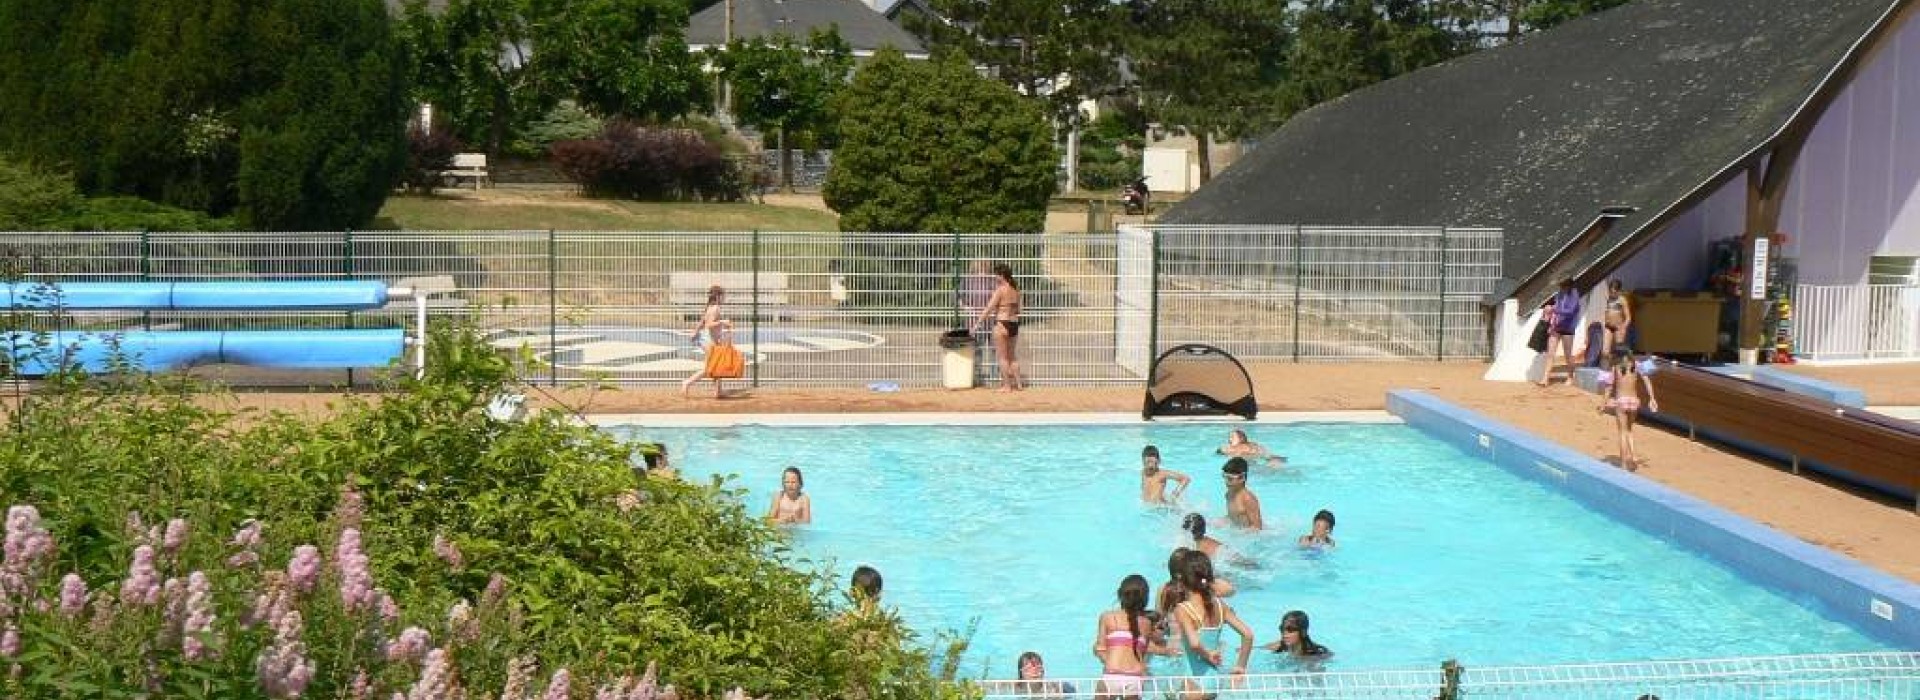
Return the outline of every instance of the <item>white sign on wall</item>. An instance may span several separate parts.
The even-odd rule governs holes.
[[[1752,254],[1753,262],[1751,266],[1750,299],[1755,300],[1762,300],[1766,298],[1769,258],[1770,239],[1766,237],[1755,238]]]

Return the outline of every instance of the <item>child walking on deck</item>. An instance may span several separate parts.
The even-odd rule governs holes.
[[[1642,388],[1645,393],[1645,406],[1652,411],[1658,411],[1658,403],[1649,377],[1642,373],[1631,355],[1624,354],[1614,359],[1605,407],[1613,409],[1617,424],[1620,466],[1630,471],[1636,471],[1642,464],[1636,453],[1632,433],[1638,412],[1642,405]]]

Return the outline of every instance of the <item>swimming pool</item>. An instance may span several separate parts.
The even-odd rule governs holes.
[[[1279,615],[1293,608],[1310,613],[1314,638],[1338,652],[1329,668],[1424,667],[1454,657],[1472,666],[1882,650],[1890,647],[1820,613],[1818,604],[1755,585],[1721,566],[1591,511],[1540,484],[1524,480],[1401,424],[1308,424],[1248,425],[1252,437],[1291,458],[1285,472],[1254,471],[1250,484],[1263,502],[1269,531],[1257,537],[1215,524],[1215,535],[1259,560],[1259,569],[1223,569],[1242,589],[1230,601],[1263,644],[1276,638]],[[1119,579],[1132,572],[1162,583],[1182,511],[1147,508],[1137,500],[1140,447],[1157,444],[1168,467],[1194,476],[1187,509],[1224,520],[1223,487],[1214,450],[1232,426],[1155,424],[1118,426],[729,428],[611,430],[668,443],[685,475],[738,474],[752,512],[763,512],[786,465],[805,469],[816,522],[794,532],[795,551],[843,580],[855,565],[873,565],[886,575],[885,601],[924,635],[977,625],[963,671],[974,677],[1009,677],[1020,651],[1040,651],[1054,676],[1095,676],[1099,669],[1090,652],[1096,615],[1111,607]],[[1319,556],[1291,546],[1321,507],[1337,513],[1339,550]],[[1257,650],[1252,671],[1287,670]]]

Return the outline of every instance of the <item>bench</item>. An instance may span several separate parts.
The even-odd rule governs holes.
[[[462,178],[472,178],[476,190],[480,189],[490,178],[487,155],[483,153],[458,153],[453,156],[451,168],[440,171],[441,178],[451,186],[457,186]]]
[[[735,309],[750,308],[757,302],[763,316],[780,316],[790,303],[788,291],[789,279],[787,272],[762,272],[757,275],[757,295],[756,290],[756,275],[751,272],[676,271],[669,274],[668,303],[673,307],[686,309],[685,315],[690,318],[696,317],[705,306],[709,288],[717,284],[727,291],[726,305]]]

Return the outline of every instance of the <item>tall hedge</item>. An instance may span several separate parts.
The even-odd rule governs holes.
[[[901,232],[1041,232],[1047,203],[1055,188],[1057,160],[1049,124],[1040,106],[958,61],[910,61],[897,51],[886,50],[861,67],[836,102],[840,140],[824,189],[825,202],[839,214],[841,230]]]
[[[72,174],[83,193],[129,195],[216,215],[236,214],[245,225],[265,229],[327,229],[362,225],[372,219],[406,161],[405,121],[408,115],[403,59],[382,0],[0,0],[0,91],[0,152]]]

